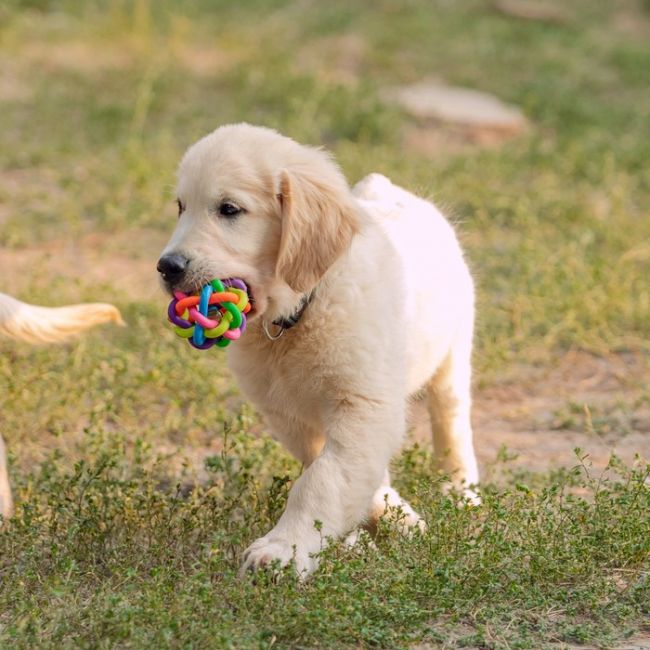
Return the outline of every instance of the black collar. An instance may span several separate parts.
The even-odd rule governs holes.
[[[296,325],[299,322],[308,306],[314,298],[315,290],[313,290],[308,294],[304,294],[297,309],[288,317],[281,317],[273,321],[273,324],[284,330],[290,329]]]

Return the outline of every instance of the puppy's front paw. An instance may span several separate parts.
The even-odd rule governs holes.
[[[271,566],[277,561],[280,567],[285,566],[294,560],[297,573],[302,579],[315,570],[318,564],[317,558],[311,556],[304,546],[281,537],[274,536],[270,533],[258,539],[244,552],[242,565],[238,576],[243,577],[247,571],[254,571]]]

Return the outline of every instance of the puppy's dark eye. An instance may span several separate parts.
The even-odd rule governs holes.
[[[178,216],[180,217],[183,212],[184,212],[185,208],[185,207],[180,200],[181,199],[176,199],[176,201],[178,209]]]
[[[219,205],[218,210],[220,215],[229,218],[233,218],[242,212],[242,209],[235,205],[229,202],[224,202]]]

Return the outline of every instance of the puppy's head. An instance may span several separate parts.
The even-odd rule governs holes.
[[[177,191],[180,220],[158,263],[158,269],[166,289],[193,292],[213,278],[238,277],[247,282],[254,300],[253,318],[268,311],[271,319],[293,308],[299,295],[311,290],[330,267],[348,247],[358,227],[357,208],[344,177],[328,155],[322,151],[303,146],[269,129],[240,124],[221,127],[189,148],[180,164]]]

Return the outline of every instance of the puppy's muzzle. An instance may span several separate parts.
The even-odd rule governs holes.
[[[181,254],[167,254],[160,258],[157,265],[157,269],[166,283],[172,285],[182,280],[189,265],[189,260]]]

